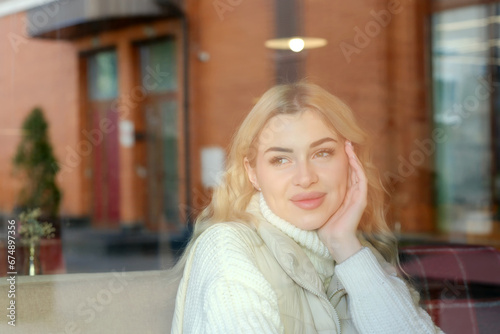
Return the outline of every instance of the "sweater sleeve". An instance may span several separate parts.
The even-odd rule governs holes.
[[[244,235],[244,229],[234,227],[229,224],[218,224],[201,235],[195,252],[187,290],[184,314],[184,333],[283,333],[283,327],[279,315],[277,298],[269,283],[258,269],[252,258],[251,246]]]
[[[390,275],[385,272],[369,248],[364,248],[340,264],[336,266],[336,272],[348,295],[350,313],[357,330],[361,333],[385,333],[398,333],[419,334],[444,333],[436,327],[427,312],[413,303],[411,294],[404,281],[396,276]]]

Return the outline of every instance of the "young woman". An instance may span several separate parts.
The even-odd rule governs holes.
[[[396,272],[397,252],[395,240],[385,221],[383,209],[383,189],[366,148],[367,137],[357,124],[351,110],[337,98],[316,85],[300,83],[277,86],[266,92],[245,119],[234,138],[222,184],[214,192],[212,201],[197,219],[193,238],[176,268],[183,271],[177,294],[172,333],[440,333],[427,313],[418,306],[415,296]]]

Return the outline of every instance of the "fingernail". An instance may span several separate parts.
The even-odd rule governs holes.
[[[352,146],[352,145],[351,141],[347,140],[346,143],[348,145]]]

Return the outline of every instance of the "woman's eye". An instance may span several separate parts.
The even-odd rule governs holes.
[[[288,159],[283,157],[276,157],[270,160],[271,164],[277,166],[283,165],[288,162]]]
[[[315,157],[321,158],[325,158],[331,156],[334,152],[334,150],[330,149],[325,149],[320,151],[315,154]]]

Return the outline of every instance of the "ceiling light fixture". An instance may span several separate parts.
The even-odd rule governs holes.
[[[322,47],[326,45],[327,43],[326,39],[321,38],[303,37],[290,37],[288,38],[280,38],[267,40],[265,43],[265,47],[273,49],[291,50],[295,52],[300,52],[305,49],[310,49]]]

